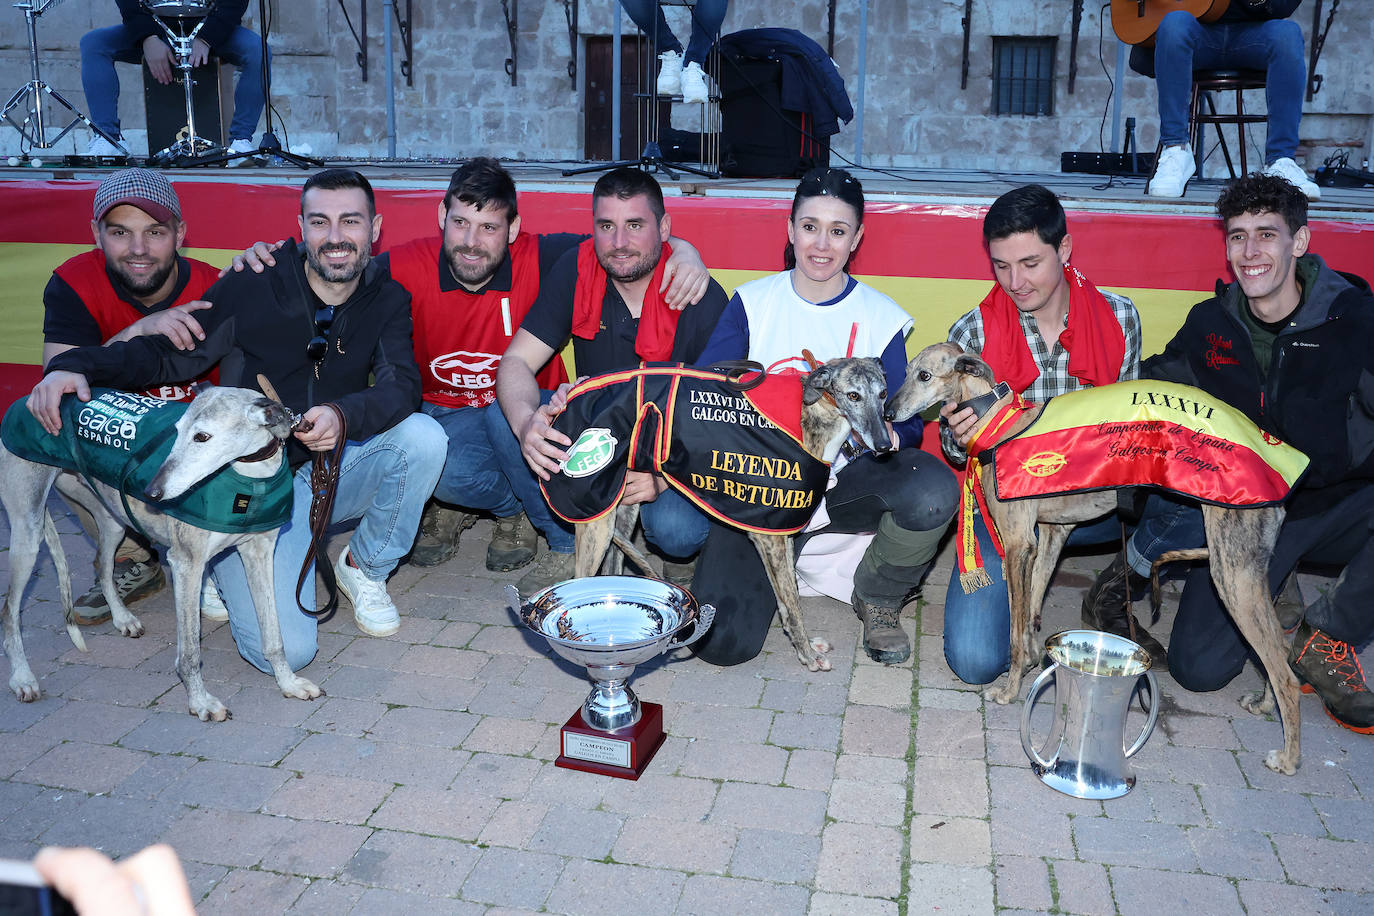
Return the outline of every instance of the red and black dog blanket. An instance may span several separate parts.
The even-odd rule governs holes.
[[[829,466],[803,449],[800,424],[803,380],[798,374],[746,376],[734,382],[718,371],[688,368],[680,365],[644,364],[640,368],[590,378],[569,390],[567,406],[552,425],[573,440],[563,468],[540,486],[553,511],[569,522],[586,522],[600,517],[619,504],[627,470],[655,472],[706,513],[728,525],[748,531],[775,534],[792,534],[805,527],[827,486]]]

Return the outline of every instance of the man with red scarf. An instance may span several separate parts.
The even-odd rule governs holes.
[[[703,299],[681,312],[668,307],[661,292],[662,276],[669,254],[670,224],[659,183],[644,171],[626,167],[606,172],[593,189],[593,236],[557,262],[502,360],[497,380],[498,401],[519,446],[512,460],[523,461],[543,480],[557,470],[571,441],[549,426],[557,411],[548,406],[549,394],[542,394],[534,373],[571,338],[578,375],[591,376],[631,368],[643,361],[693,363],[706,344],[728,300],[722,288],[713,279]],[[623,503],[642,503],[641,518],[647,540],[675,565],[683,565],[700,549],[709,528],[706,517],[656,475],[632,471],[627,477]],[[524,596],[573,576],[573,533],[567,526],[558,526],[545,531],[550,549],[517,584]]]
[[[44,325],[43,367],[58,354],[77,347],[100,346],[145,335],[166,335],[182,349],[191,349],[205,334],[193,313],[210,305],[200,299],[218,275],[215,267],[177,254],[186,234],[179,199],[163,173],[139,169],[125,169],[108,176],[96,189],[91,226],[96,248],[75,256],[56,268],[43,293]],[[146,597],[165,587],[166,579],[156,553],[139,535],[129,532],[116,550],[114,577],[119,597],[127,603]],[[110,619],[110,611],[97,581],[75,604],[74,620],[81,625],[97,625]],[[183,384],[162,386],[146,394],[176,401],[190,398],[190,379]],[[85,511],[73,505],[85,530],[95,539],[93,523]]]
[[[1030,402],[1039,403],[1059,394],[1138,377],[1140,352],[1140,320],[1130,299],[1095,287],[1069,263],[1073,245],[1062,206],[1054,194],[1040,185],[1028,185],[1003,194],[989,209],[983,224],[983,235],[997,283],[980,305],[960,318],[950,330],[949,339],[988,362],[997,378]],[[945,607],[945,654],[952,671],[967,683],[988,684],[1007,670],[1009,659],[1009,596],[999,556],[982,515],[972,506],[961,510],[961,531],[973,530],[966,556],[959,555],[960,575],[951,576]],[[965,460],[969,436],[977,419],[973,409],[948,403],[942,409],[942,444],[947,455],[958,464]],[[1107,516],[1101,525],[1080,526],[1069,543],[1098,543],[1119,535],[1115,516]],[[1124,604],[1113,618],[1101,621],[1101,629],[1129,636]],[[1136,640],[1162,660],[1163,648],[1139,625]]]

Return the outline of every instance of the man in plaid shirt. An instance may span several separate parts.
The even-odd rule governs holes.
[[[967,312],[951,327],[948,339],[987,361],[997,377],[1030,402],[1041,403],[1059,394],[1138,377],[1141,340],[1139,316],[1130,298],[1097,289],[1069,264],[1072,246],[1063,208],[1053,192],[1039,185],[1027,185],[1004,194],[990,207],[983,224],[983,235],[997,283],[979,307]],[[1009,663],[1009,610],[1007,586],[985,522],[974,509],[971,520],[991,583],[965,592],[959,576],[951,576],[945,604],[945,654],[952,671],[967,683],[988,684],[1007,670]],[[941,440],[946,455],[955,463],[965,462],[968,438],[977,419],[972,408],[957,410],[951,401],[942,408]],[[1071,535],[1070,544],[1104,543],[1119,535],[1114,514],[1079,528]],[[1129,635],[1124,605],[1116,619],[1102,621],[1102,629]],[[1164,649],[1139,626],[1137,641],[1162,660]]]

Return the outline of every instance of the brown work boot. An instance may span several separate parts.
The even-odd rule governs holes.
[[[696,568],[696,558],[684,563],[673,562],[665,559],[663,563],[663,577],[665,581],[680,588],[690,591],[691,590]]]
[[[485,568],[494,571],[509,571],[523,567],[535,558],[538,546],[538,535],[525,512],[521,511],[517,515],[505,518],[498,518],[486,552]]]
[[[1134,572],[1125,561],[1122,555],[1118,554],[1096,580],[1085,595],[1081,610],[1081,619],[1085,627],[1106,632],[1132,640],[1148,652],[1153,668],[1164,671],[1167,667],[1167,653],[1165,648],[1128,610],[1132,592],[1148,584],[1148,580]]]
[[[166,577],[161,565],[156,558],[143,562],[125,558],[115,561],[113,572],[115,588],[120,599],[127,605],[157,592],[166,586]],[[88,592],[75,601],[73,619],[78,625],[91,626],[111,620],[111,612],[97,580]]]
[[[426,506],[420,522],[419,530],[410,555],[410,564],[423,568],[436,566],[450,559],[456,552],[461,533],[475,524],[478,516],[445,505],[432,499]]]
[[[901,608],[872,604],[866,601],[856,592],[851,597],[852,608],[863,624],[863,642],[865,651],[874,660],[887,665],[900,664],[910,657],[911,649],[909,640],[899,624]]]
[[[549,550],[542,554],[526,574],[517,581],[517,588],[523,597],[528,598],[548,587],[573,578],[575,573],[575,556],[572,552],[564,553]]]
[[[1285,582],[1279,594],[1274,600],[1275,613],[1279,623],[1285,632],[1292,632],[1301,621],[1306,610],[1306,605],[1301,592],[1298,581],[1298,574],[1294,570]]]
[[[1302,683],[1304,692],[1316,693],[1322,701],[1327,714],[1342,727],[1364,734],[1374,734],[1374,699],[1355,651],[1350,644],[1333,639],[1304,620],[1298,627],[1289,654],[1289,664]]]

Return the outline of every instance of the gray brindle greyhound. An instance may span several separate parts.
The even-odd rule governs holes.
[[[1284,515],[1282,506],[1232,507],[1204,504],[1202,508],[1208,549],[1172,552],[1160,560],[1210,558],[1211,575],[1226,608],[1259,659],[1267,676],[1264,692],[1245,696],[1240,702],[1250,713],[1266,714],[1279,709],[1284,739],[1283,750],[1269,750],[1264,765],[1277,772],[1293,775],[1299,763],[1299,685],[1288,664],[1282,633],[1274,613],[1266,572]],[[989,696],[1001,705],[1018,698],[1024,668],[1033,661],[1032,630],[1038,627],[1045,590],[1069,534],[1080,523],[1102,517],[1117,506],[1116,489],[1005,501],[997,499],[993,474],[983,476],[983,488],[991,518],[1005,545],[1005,571],[1009,591],[1011,660],[1006,686],[990,690]],[[961,403],[993,391],[995,381],[991,368],[976,355],[967,354],[956,344],[946,342],[925,347],[908,365],[907,379],[889,403],[889,418],[900,421],[946,401]],[[999,442],[1018,434],[1040,413],[1030,409],[1009,425]],[[984,411],[974,432],[982,428],[1010,397],[1010,390]]]
[[[257,392],[241,388],[215,387],[201,391],[177,422],[174,446],[144,494],[131,494],[127,504],[140,529],[168,548],[177,612],[177,672],[188,693],[189,712],[204,721],[224,721],[230,711],[206,689],[201,672],[201,629],[200,598],[207,560],[234,546],[243,560],[262,636],[264,654],[284,696],[307,700],[322,696],[321,688],[292,672],[285,659],[272,584],[272,563],[277,531],[229,534],[204,530],[155,510],[142,501],[172,500],[228,464],[245,477],[271,478],[285,459],[283,448],[264,461],[242,462],[241,458],[261,452],[288,437],[293,419],[285,407]],[[0,497],[10,522],[10,586],[5,608],[4,645],[11,667],[10,686],[22,702],[36,701],[42,692],[26,658],[21,637],[19,612],[23,594],[36,562],[40,539],[46,542],[53,559],[67,629],[76,647],[87,650],[74,621],[68,562],[45,502],[52,487],[93,514],[98,532],[98,569],[102,592],[110,608],[114,627],[126,637],[140,637],[145,627],[120,601],[113,579],[114,552],[130,521],[118,490],[97,481],[93,491],[78,475],[21,458],[0,448]]]

